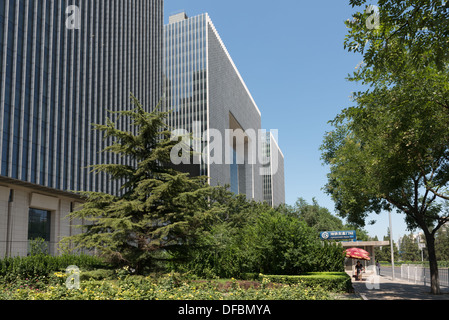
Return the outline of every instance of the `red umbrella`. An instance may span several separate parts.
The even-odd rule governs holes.
[[[366,251],[362,249],[358,248],[351,248],[346,250],[346,257],[348,258],[364,260],[370,260],[369,253]]]

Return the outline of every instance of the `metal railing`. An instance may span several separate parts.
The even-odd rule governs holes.
[[[422,284],[430,286],[431,280],[430,273],[430,269],[421,265],[413,265],[403,264],[401,267],[400,277],[404,280],[418,284]],[[439,274],[440,286],[449,287],[449,268],[439,268]]]
[[[419,283],[425,283],[425,274],[424,267],[421,265],[410,265],[405,264],[401,265],[401,278],[410,282]]]

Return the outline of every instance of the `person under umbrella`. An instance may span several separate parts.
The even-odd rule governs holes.
[[[362,280],[362,278],[361,274],[364,270],[364,268],[360,261],[357,261],[357,263],[355,267],[356,269],[356,281],[358,280]]]

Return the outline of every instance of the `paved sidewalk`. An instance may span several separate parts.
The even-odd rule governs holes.
[[[441,288],[443,294],[438,296],[430,295],[430,287],[405,281],[401,279],[395,278],[393,281],[391,277],[385,276],[379,276],[379,284],[378,288],[373,287],[373,285],[369,283],[368,279],[364,278],[363,281],[357,281],[353,278],[352,282],[356,293],[360,295],[365,300],[449,300],[449,289],[444,287]]]

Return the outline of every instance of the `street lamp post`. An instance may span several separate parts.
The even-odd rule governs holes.
[[[420,241],[418,245],[420,250],[421,250],[421,254],[422,262],[424,262],[424,257],[423,253],[425,246],[425,244],[421,242]]]
[[[392,278],[394,281],[395,277],[395,273],[394,258],[394,254],[393,245],[394,247],[393,240],[393,233],[392,226],[391,211],[389,211],[389,216],[390,234],[390,238],[391,252],[392,270]]]

